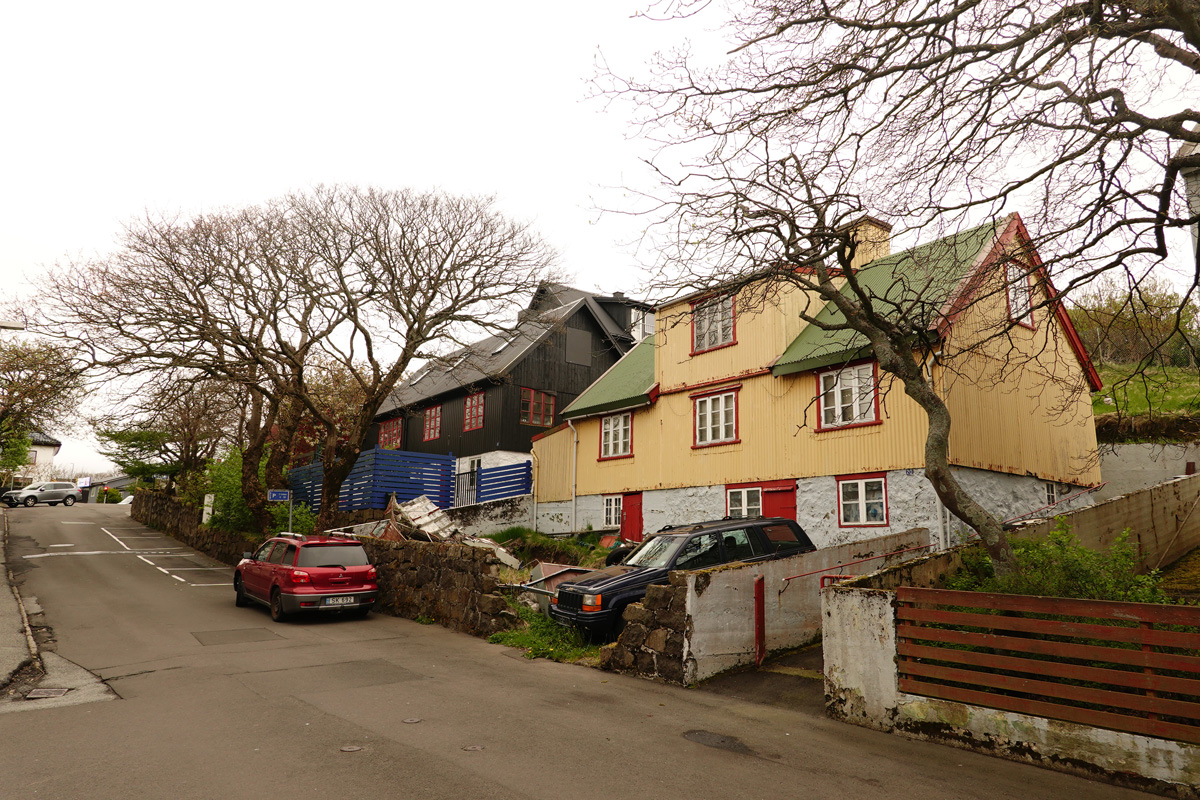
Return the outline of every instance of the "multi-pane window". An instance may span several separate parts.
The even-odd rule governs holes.
[[[601,458],[612,458],[631,455],[631,413],[626,413],[603,417],[601,424],[601,443],[600,454]]]
[[[1006,267],[1006,278],[1008,293],[1010,317],[1014,320],[1029,323],[1032,300],[1032,295],[1029,277],[1024,266],[1018,263],[1008,263]]]
[[[762,488],[743,488],[727,490],[727,514],[731,517],[762,517]]]
[[[733,441],[737,438],[736,423],[736,392],[719,393],[694,399],[695,415],[695,442],[697,446],[710,445]]]
[[[604,497],[604,527],[620,527],[622,514],[622,504],[623,496],[619,495]]]
[[[553,423],[555,407],[555,396],[550,394],[527,388],[521,388],[521,397],[520,419],[522,423],[550,427]]]
[[[655,320],[653,311],[635,309],[632,313],[632,320],[630,328],[630,334],[636,341],[640,341],[654,334],[654,324]]]
[[[839,508],[839,517],[842,525],[852,526],[887,525],[886,484],[884,477],[838,480]]]
[[[441,405],[429,406],[424,410],[423,427],[423,441],[431,441],[440,438],[441,414]]]
[[[711,349],[732,343],[734,339],[734,314],[733,297],[729,295],[702,302],[693,308],[693,353]]]
[[[463,431],[469,431],[483,428],[484,411],[484,393],[480,393],[469,395],[464,402],[464,410]]]
[[[876,410],[876,386],[873,363],[868,363],[820,375],[822,428],[876,421],[877,417]]]
[[[401,447],[402,435],[402,419],[398,417],[380,423],[378,446],[382,448],[395,449]]]
[[[29,450],[27,453],[26,465],[33,465],[37,463],[37,455],[38,455],[36,450]]]

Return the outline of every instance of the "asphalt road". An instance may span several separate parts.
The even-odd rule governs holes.
[[[816,714],[523,657],[518,652],[437,627],[374,614],[366,620],[329,619],[273,624],[265,609],[234,607],[230,569],[130,520],[127,506],[76,506],[10,511],[9,565],[33,614],[51,673],[41,684],[78,683],[62,699],[15,699],[0,706],[0,798],[556,798],[915,798],[1133,798],[1145,795],[1061,774],[836,723]]]

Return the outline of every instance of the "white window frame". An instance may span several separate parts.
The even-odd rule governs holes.
[[[1032,300],[1032,288],[1030,282],[1031,276],[1023,264],[1011,262],[1006,265],[1006,279],[1010,319],[1027,325],[1032,324],[1031,314]]]
[[[622,519],[623,495],[607,495],[603,497],[604,503],[604,518],[603,527],[608,528],[620,528]]]
[[[875,361],[838,370],[819,373],[821,428],[833,428],[874,422],[878,421],[878,389],[875,373]]]
[[[704,301],[696,305],[693,310],[693,352],[697,353],[734,343],[734,308],[732,294]]]
[[[603,417],[601,425],[601,450],[600,455],[601,459],[616,458],[631,455],[632,412],[627,412]]]
[[[737,441],[737,391],[730,391],[722,393],[706,395],[694,398],[694,434],[696,446],[705,446]]]
[[[886,476],[879,477],[839,479],[837,483],[837,493],[839,524],[843,527],[886,527],[889,523],[888,513]],[[868,499],[867,495],[870,484],[878,484],[879,498]],[[869,520],[870,510],[869,506],[878,506],[881,516],[875,520]],[[856,519],[847,519],[847,507],[854,507]],[[854,490],[851,497],[847,498],[847,491],[850,487]]]
[[[727,490],[727,516],[737,518],[754,518],[763,516],[762,509],[762,487],[746,487]]]

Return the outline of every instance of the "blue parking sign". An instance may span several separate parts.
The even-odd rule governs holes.
[[[267,502],[289,502],[291,493],[290,490],[268,490],[267,495]]]

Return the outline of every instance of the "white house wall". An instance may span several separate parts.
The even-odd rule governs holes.
[[[802,479],[797,482],[797,521],[818,547],[823,548],[900,533],[915,528],[925,528],[947,545],[955,543],[966,529],[963,524],[951,518],[948,525],[938,518],[943,512],[931,485],[919,468],[887,472],[888,526],[840,527],[838,522],[836,479],[832,476]],[[968,492],[987,509],[1005,519],[1029,513],[1046,505],[1046,482],[1037,478],[959,467],[955,473]],[[652,533],[667,525],[675,525],[722,518],[726,512],[724,485],[645,491],[642,496],[643,532]],[[572,527],[572,501],[540,503],[537,510],[537,528],[544,533],[562,533],[574,530],[604,529],[603,495],[583,495],[576,499],[576,524]],[[1061,504],[1053,510],[1057,513],[1093,503],[1092,496],[1085,495],[1067,504]]]

